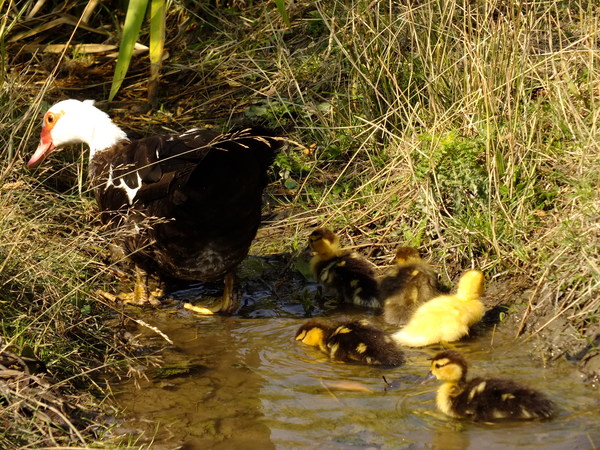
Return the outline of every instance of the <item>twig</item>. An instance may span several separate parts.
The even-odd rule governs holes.
[[[321,378],[319,381],[322,386],[324,387],[331,397],[339,403],[341,403],[339,399],[323,381]]]
[[[145,327],[158,334],[170,344],[173,345],[173,341],[166,334],[156,327],[153,326],[147,323],[140,319],[132,318],[131,319],[140,325]]]

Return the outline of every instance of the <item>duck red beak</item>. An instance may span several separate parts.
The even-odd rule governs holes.
[[[42,130],[40,138],[40,142],[36,151],[27,163],[27,167],[34,167],[43,161],[52,151],[55,147],[52,141],[52,138],[49,131],[45,126]]]

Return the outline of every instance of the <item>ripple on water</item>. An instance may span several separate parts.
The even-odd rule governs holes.
[[[136,389],[131,382],[121,384],[120,402],[131,414],[121,430],[146,430],[146,437],[154,436],[153,448],[174,448],[175,444],[188,444],[188,449],[221,446],[232,448],[252,445],[258,448],[382,448],[499,449],[520,447],[560,449],[591,448],[600,443],[597,419],[600,408],[597,393],[583,386],[567,362],[544,368],[538,360],[531,357],[529,345],[515,342],[509,334],[496,331],[492,347],[490,335],[484,334],[458,346],[471,363],[471,374],[513,377],[545,392],[561,407],[556,418],[545,422],[513,422],[490,424],[472,423],[451,419],[436,411],[434,399],[437,384],[421,385],[420,381],[428,372],[429,358],[437,349],[407,350],[408,363],[403,367],[386,369],[330,362],[317,350],[294,341],[295,332],[304,320],[299,312],[290,317],[217,317],[201,318],[185,313],[174,314],[162,311],[144,318],[169,335],[176,343],[162,355],[165,362],[194,361],[204,367],[201,371],[165,380],[155,379],[137,380],[142,389]],[[386,391],[382,375],[394,385]],[[348,316],[333,314],[333,318]]]

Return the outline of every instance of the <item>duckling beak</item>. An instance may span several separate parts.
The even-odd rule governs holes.
[[[436,377],[430,370],[428,374],[421,383],[422,384],[427,384],[436,379]]]

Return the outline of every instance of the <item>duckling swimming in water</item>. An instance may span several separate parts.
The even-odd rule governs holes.
[[[484,314],[484,306],[480,299],[484,292],[484,278],[482,272],[475,270],[469,270],[460,278],[456,294],[441,295],[422,304],[414,313],[405,327],[392,335],[396,343],[412,347],[419,347],[439,343],[456,341],[469,333],[469,328],[480,320]]]
[[[438,276],[431,266],[421,258],[418,251],[411,247],[399,247],[396,252],[395,258],[396,266],[387,273],[381,280],[379,284],[379,295],[380,301],[383,305],[383,318],[388,324],[398,325],[407,320],[419,305],[437,296],[448,293],[448,289],[441,285]]]
[[[381,307],[378,297],[378,286],[373,266],[365,259],[356,252],[340,249],[339,237],[328,228],[318,228],[309,235],[309,245],[314,254],[310,262],[311,271],[317,281],[325,287],[328,292],[333,293],[344,302],[366,307],[377,308]]]
[[[317,347],[335,361],[383,366],[399,366],[405,362],[404,354],[394,343],[392,339],[383,331],[371,325],[365,320],[356,320],[338,324],[322,320],[311,320],[300,327],[296,334],[295,340],[300,341],[305,344]]]
[[[436,378],[444,382],[437,392],[436,403],[439,410],[448,415],[457,418],[467,418],[477,421],[489,421],[501,419],[524,419],[549,418],[554,410],[554,404],[541,393],[511,380],[494,378],[487,378],[477,377],[467,381],[467,362],[461,354],[452,350],[439,353],[432,358],[431,369],[429,379]]]

